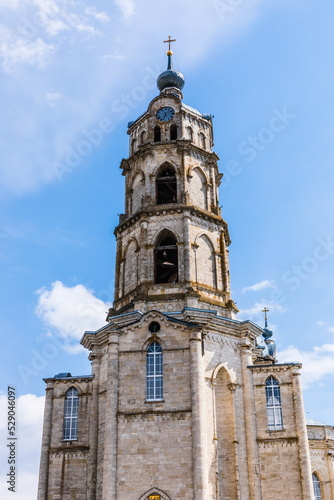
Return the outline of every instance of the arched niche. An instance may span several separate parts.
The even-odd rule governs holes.
[[[178,282],[178,253],[177,240],[175,236],[171,231],[164,230],[157,236],[154,252],[154,279],[155,283],[174,283]]]
[[[191,175],[192,173],[191,184],[191,195],[193,204],[198,206],[206,210],[208,209],[207,194],[207,181],[206,177],[204,173],[200,167],[196,167],[192,169]]]
[[[132,214],[137,212],[141,207],[141,203],[143,192],[143,187],[145,183],[145,178],[144,174],[140,170],[135,176],[132,183],[131,188],[131,212]]]
[[[192,127],[188,126],[187,126],[185,130],[186,130],[186,139],[191,140],[189,141],[193,142],[193,131]]]
[[[156,204],[162,204],[177,203],[177,181],[176,174],[175,170],[173,166],[166,162],[158,169],[156,179]]]
[[[138,275],[138,250],[139,250],[137,241],[134,239],[132,239],[127,246],[125,251],[124,258],[124,274],[123,272],[124,279],[124,283],[123,287],[125,295],[137,287],[138,281],[137,277]]]
[[[196,275],[196,279],[198,283],[214,288],[218,287],[217,286],[217,274],[216,269],[215,254],[213,245],[209,237],[203,234],[197,238],[194,246],[195,250]]]
[[[204,133],[202,132],[201,131],[198,135],[199,148],[200,146],[202,149],[206,149],[206,138]]]

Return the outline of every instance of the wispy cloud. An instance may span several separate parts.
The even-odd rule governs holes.
[[[10,30],[3,26],[0,26],[0,57],[2,60],[2,67],[6,73],[10,73],[14,71],[18,65],[25,64],[41,68],[45,66],[50,58],[55,49],[55,46],[45,43],[40,37],[32,41],[28,41],[22,37],[13,35]]]
[[[334,375],[334,344],[324,344],[320,346],[315,346],[309,351],[300,350],[300,349],[293,345],[288,346],[287,348],[279,352],[279,362],[289,362],[296,361],[301,362],[303,366],[302,375],[302,379],[304,388],[307,388],[313,385],[321,384],[322,379],[329,375]]]
[[[252,291],[256,292],[262,290],[266,288],[275,288],[273,282],[273,281],[268,280],[264,280],[260,282],[258,282],[250,286],[243,288],[242,293],[244,293],[248,291]]]
[[[122,14],[125,21],[129,22],[134,15],[135,13],[135,4],[134,0],[114,0],[115,5],[119,8]]]

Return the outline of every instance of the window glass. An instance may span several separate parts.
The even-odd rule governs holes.
[[[78,410],[79,402],[78,393],[76,389],[73,387],[67,391],[65,398],[64,411],[64,429],[63,440],[72,440],[77,439],[78,421]]]
[[[163,360],[162,349],[158,342],[154,341],[149,346],[147,350],[147,361],[146,384],[146,400],[161,400],[163,397]]]

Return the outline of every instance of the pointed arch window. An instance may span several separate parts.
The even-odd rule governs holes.
[[[314,500],[322,500],[321,487],[320,481],[318,475],[315,473],[313,473],[312,476],[313,490],[314,496]]]
[[[146,380],[146,401],[155,401],[163,399],[163,356],[162,349],[159,343],[154,340],[147,348]]]
[[[176,124],[172,124],[170,127],[170,140],[176,140],[177,138],[177,126]]]
[[[157,178],[156,183],[157,200],[157,204],[162,204],[177,203],[177,182],[176,178],[175,171],[171,166],[167,165],[161,171]]]
[[[161,130],[160,125],[159,127],[158,125],[154,127],[154,142],[160,142],[161,140]]]
[[[271,376],[266,380],[265,386],[266,396],[267,415],[268,421],[268,430],[282,430],[283,428],[282,410],[281,401],[280,387],[279,383],[275,377]]]
[[[72,386],[66,393],[65,397],[64,414],[64,427],[63,440],[77,440],[78,422],[78,410],[79,402],[78,391]]]
[[[155,283],[174,283],[178,282],[178,255],[177,242],[172,236],[168,236],[162,239],[155,249]]]

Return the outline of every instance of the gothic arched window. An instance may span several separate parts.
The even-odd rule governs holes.
[[[267,416],[268,420],[268,430],[282,430],[283,428],[282,410],[281,401],[280,387],[279,383],[275,377],[271,376],[267,378],[265,385],[266,397]]]
[[[176,177],[174,169],[170,166],[166,164],[166,167],[161,170],[157,178],[156,183],[156,188],[157,196],[156,200],[157,204],[162,204],[177,203],[177,184]]]
[[[176,140],[177,138],[177,126],[176,124],[172,124],[170,127],[170,140]]]
[[[155,249],[155,283],[174,283],[178,282],[178,254],[177,243],[175,239],[171,236],[165,236],[157,245]]]
[[[146,380],[146,400],[150,401],[159,400],[163,400],[163,358],[162,349],[159,343],[154,341],[147,348]]]
[[[161,132],[160,125],[159,127],[158,125],[154,127],[154,142],[160,142],[161,140]]]
[[[319,478],[317,474],[313,472],[312,476],[313,490],[314,496],[314,500],[322,500],[321,487]]]
[[[79,404],[78,391],[72,386],[66,393],[65,397],[64,414],[64,427],[63,440],[77,440],[78,420],[78,402]]]

